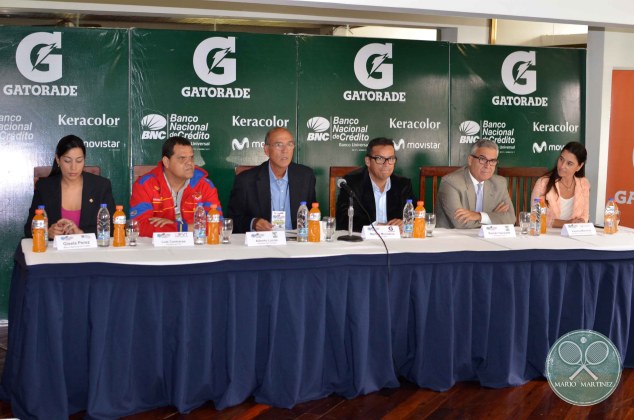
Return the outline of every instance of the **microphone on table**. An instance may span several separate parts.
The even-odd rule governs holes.
[[[348,210],[348,234],[340,236],[337,239],[342,241],[357,242],[364,240],[360,236],[352,234],[353,228],[353,222],[354,212],[353,201],[356,200],[364,211],[367,213],[363,207],[363,206],[356,196],[354,192],[347,183],[345,179],[342,178],[337,181],[337,187],[345,191],[349,196],[350,202]]]

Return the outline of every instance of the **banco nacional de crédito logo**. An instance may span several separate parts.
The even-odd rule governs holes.
[[[561,398],[571,404],[584,406],[596,404],[606,399],[611,395],[618,385],[621,373],[621,359],[618,351],[612,342],[606,337],[601,334],[591,330],[577,330],[568,333],[558,339],[549,351],[546,362],[546,376],[553,391]]]
[[[212,37],[204,40],[197,47],[193,55],[193,67],[198,77],[203,81],[211,85],[220,86],[226,85],[236,81],[236,59],[230,56],[236,52],[236,41],[235,37]]]
[[[364,46],[356,54],[354,62],[354,73],[359,82],[366,87],[372,89],[384,89],[393,85],[393,65],[388,62],[392,57],[392,43],[387,43],[383,44],[379,43],[373,43]]]
[[[62,39],[61,32],[36,32],[25,37],[19,44],[16,50],[16,65],[21,74],[26,78],[35,83],[49,83],[58,80],[62,77],[62,55],[55,52],[62,48]]]
[[[536,65],[536,55],[535,51],[515,51],[507,56],[502,65],[501,70],[501,75],[503,83],[508,90],[518,95],[527,95],[536,91],[537,87],[537,78],[535,70],[530,69]]]

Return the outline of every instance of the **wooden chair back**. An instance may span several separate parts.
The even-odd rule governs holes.
[[[133,169],[133,173],[134,183],[140,177],[146,174],[156,167],[156,165],[134,165]]]
[[[48,177],[51,171],[52,166],[38,166],[34,168],[34,185],[41,178]],[[100,166],[84,166],[84,172],[93,173],[91,174],[100,175]]]
[[[256,166],[250,165],[239,165],[235,167],[235,175],[238,175],[243,172],[250,169],[254,168]]]
[[[514,206],[516,214],[516,224],[519,217],[519,213],[523,211],[530,211],[530,201],[531,193],[536,181],[548,171],[548,168],[542,167],[498,167],[498,175],[508,178],[508,187],[509,195]]]
[[[336,184],[338,180],[346,175],[352,171],[359,168],[358,166],[331,166],[329,173],[329,208],[331,217],[335,217],[336,209],[337,188]]]
[[[434,212],[435,210],[437,192],[440,181],[442,177],[461,168],[460,166],[428,166],[420,168],[419,180],[420,184],[419,191],[419,200],[423,200],[425,203],[427,211]],[[427,199],[427,185],[429,182],[431,189],[431,208]],[[413,206],[416,206],[415,202]]]

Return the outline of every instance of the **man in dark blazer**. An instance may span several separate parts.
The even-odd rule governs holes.
[[[309,208],[316,199],[315,187],[316,181],[312,168],[292,162],[295,143],[292,135],[287,129],[278,127],[267,132],[265,139],[264,152],[270,159],[256,167],[237,175],[231,193],[228,210],[228,217],[232,217],[234,221],[234,233],[241,233],[252,231],[265,231],[273,229],[272,218],[272,212],[284,211],[285,219],[285,229],[296,229],[297,213],[301,201],[306,201]]]
[[[411,199],[416,202],[412,189],[411,179],[392,174],[397,160],[393,140],[385,138],[375,138],[369,142],[366,151],[365,161],[366,167],[349,173],[344,178],[363,206],[368,212],[371,219],[364,212],[358,202],[354,201],[353,231],[362,231],[363,226],[376,222],[388,225],[397,225],[402,231],[403,223],[402,219],[403,209],[407,199]],[[349,194],[342,188],[337,199],[336,215],[337,230],[347,230],[348,224]]]

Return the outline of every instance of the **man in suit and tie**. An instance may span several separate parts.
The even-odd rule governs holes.
[[[363,206],[368,212],[371,219],[361,209],[359,203],[354,202],[353,231],[362,231],[363,226],[375,223],[398,226],[402,231],[403,223],[402,219],[403,209],[407,199],[411,199],[416,202],[412,188],[411,179],[393,174],[397,159],[394,144],[391,139],[380,137],[370,141],[367,146],[364,167],[348,174],[344,178]],[[337,230],[348,229],[348,219],[349,195],[345,190],[341,190],[337,200],[336,214]]]
[[[515,213],[512,202],[508,193],[507,182],[504,177],[494,174],[499,152],[497,144],[491,140],[481,139],[472,146],[466,166],[443,177],[437,193],[436,226],[447,228],[478,228],[482,225],[493,224],[515,224]]]
[[[295,144],[292,133],[285,128],[277,127],[268,131],[265,137],[264,153],[269,157],[267,161],[256,167],[237,175],[231,193],[227,216],[234,218],[234,232],[241,233],[252,231],[272,231],[275,225],[280,229],[292,230],[296,228],[297,212],[301,201],[306,201],[309,208],[312,202],[316,202],[316,195],[315,190],[316,178],[311,168],[292,162]]]

